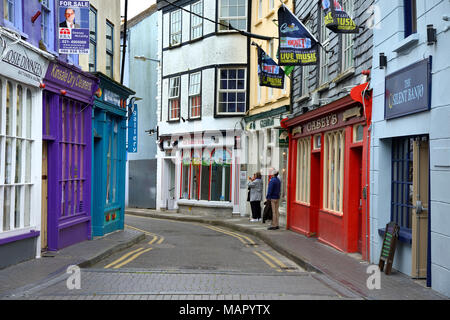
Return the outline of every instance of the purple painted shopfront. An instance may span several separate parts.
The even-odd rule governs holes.
[[[42,231],[46,237],[42,247],[52,251],[57,250],[82,241],[91,239],[91,170],[92,148],[92,106],[94,98],[94,94],[98,88],[98,79],[91,75],[71,65],[59,61],[50,63],[44,82],[45,86],[43,97],[43,200],[47,213],[43,212]]]

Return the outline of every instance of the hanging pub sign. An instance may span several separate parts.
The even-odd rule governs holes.
[[[274,61],[271,57],[267,55],[265,51],[258,46],[258,73],[260,86],[265,86],[280,89],[284,89],[284,72]]]
[[[278,65],[282,66],[291,65],[313,65],[318,63],[318,41],[295,15],[283,4],[278,11],[279,47],[279,58]]]
[[[59,0],[59,47],[59,53],[64,54],[89,54],[89,16],[90,6],[89,1],[81,1]]]
[[[391,119],[419,112],[430,110],[431,104],[431,57],[425,59],[393,73],[387,76],[385,80],[385,119]]]
[[[322,6],[324,14],[324,22],[326,27],[332,31],[336,33],[359,33],[359,28],[355,23],[344,10],[338,0],[322,0]]]

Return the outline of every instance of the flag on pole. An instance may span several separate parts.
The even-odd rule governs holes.
[[[278,11],[279,46],[279,66],[310,65],[317,64],[318,60],[318,48],[319,42],[309,31],[297,17],[283,4]]]
[[[324,14],[324,22],[326,27],[332,31],[336,33],[358,33],[359,29],[355,22],[354,22],[344,10],[338,0],[322,0],[322,6]]]
[[[280,89],[284,89],[284,77],[285,73],[274,61],[270,56],[268,56],[264,50],[258,46],[258,73],[260,86],[265,86]]]

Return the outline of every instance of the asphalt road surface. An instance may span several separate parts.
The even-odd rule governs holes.
[[[293,262],[274,251],[257,238],[227,229],[210,225],[132,216],[126,216],[125,227],[136,229],[146,233],[146,239],[129,248],[107,258],[91,268],[82,269],[80,275],[79,289],[69,290],[67,277],[62,277],[32,290],[27,299],[65,299],[76,300],[95,299],[116,300],[129,299],[208,300],[287,300],[316,299],[359,299],[354,294],[325,276],[305,271]]]

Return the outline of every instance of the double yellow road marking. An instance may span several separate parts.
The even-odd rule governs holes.
[[[113,269],[117,269],[133,261],[139,257],[141,255],[152,250],[154,248],[149,248],[145,249],[141,247],[137,249],[123,255],[123,256],[104,267],[104,269],[107,269],[112,267]],[[127,225],[126,226],[126,227],[142,232],[147,235],[152,237],[152,240],[147,244],[151,245],[155,243],[160,244],[164,241],[164,237],[155,234],[144,230],[138,229],[138,228]]]
[[[130,252],[124,255],[120,258],[111,263],[104,267],[106,269],[112,267],[114,268],[112,269],[117,269],[125,265],[134,260],[144,253],[145,253],[153,249],[154,248],[150,248],[144,249],[145,248],[140,248],[138,249]],[[130,256],[130,255],[135,254],[128,259],[124,261],[123,260]]]
[[[143,254],[152,250],[154,248],[146,248],[146,250],[142,247],[125,254],[121,257],[104,267],[106,269],[110,268],[117,269],[133,261]],[[255,250],[252,252],[272,268],[279,272],[283,272],[284,269],[289,272],[293,272],[284,263],[264,250]],[[231,231],[227,230],[214,226],[208,226],[202,225],[211,230],[225,234],[233,237],[237,239],[247,247],[257,248],[258,246],[252,239],[247,236]],[[161,244],[166,239],[163,237],[155,234],[132,226],[126,225],[126,227],[142,232],[148,236],[153,237],[148,243],[148,245]]]
[[[209,229],[226,234],[238,239],[239,240],[245,245],[248,247],[250,246],[257,247],[257,244],[250,238],[244,235],[234,232],[223,229],[213,226],[205,226]]]
[[[283,272],[283,270],[290,272],[292,272],[284,263],[264,250],[256,250],[252,252],[263,260],[267,264],[272,268],[279,272]],[[251,247],[257,248],[258,246],[252,239],[244,235],[238,233],[223,229],[213,226],[205,226],[206,228],[229,235],[237,239],[241,242],[248,247],[253,246]]]

